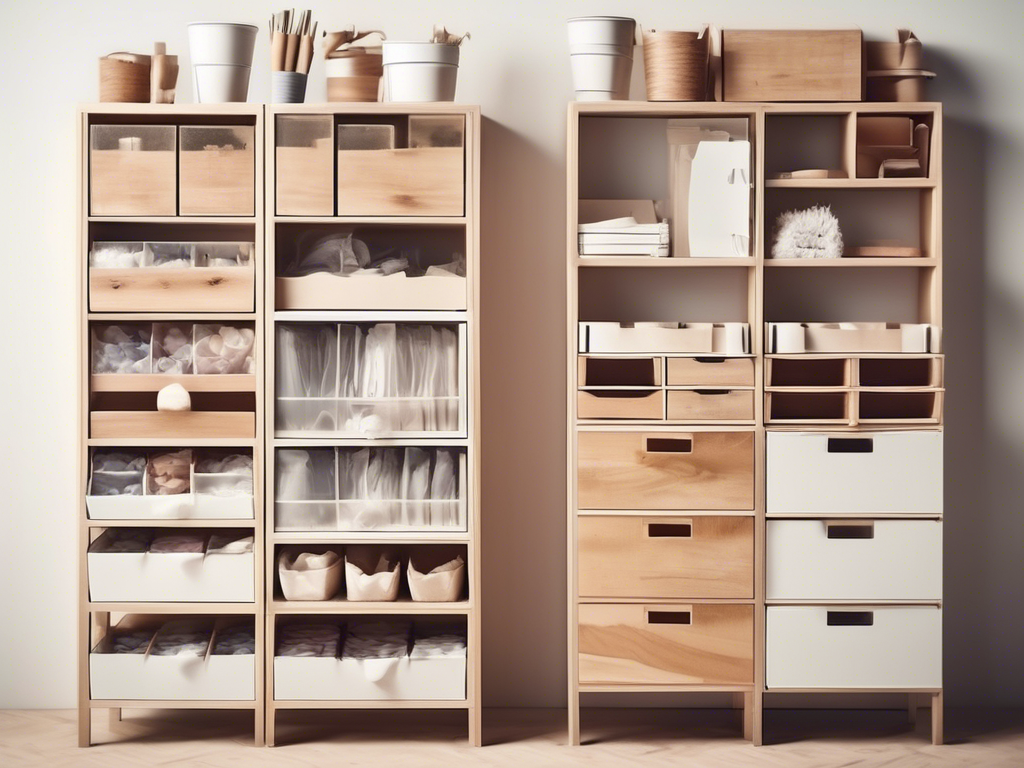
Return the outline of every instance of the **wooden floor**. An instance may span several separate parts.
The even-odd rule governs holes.
[[[947,746],[933,747],[928,742],[925,712],[914,729],[903,711],[767,711],[766,734],[774,743],[756,749],[739,739],[737,713],[720,710],[585,710],[584,747],[565,747],[565,710],[494,709],[484,712],[485,748],[472,750],[465,742],[465,713],[453,711],[417,712],[287,712],[279,715],[279,747],[262,749],[251,747],[251,717],[242,712],[130,712],[110,731],[102,710],[96,712],[95,738],[100,745],[78,750],[73,711],[0,711],[0,763],[4,766],[197,766],[210,767],[366,765],[423,768],[469,765],[544,768],[551,766],[760,766],[799,768],[806,766],[969,766],[991,768],[1024,766],[1024,712],[999,710],[948,711],[946,720]]]

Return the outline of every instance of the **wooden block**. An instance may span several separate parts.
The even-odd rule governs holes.
[[[672,386],[754,386],[754,361],[749,358],[701,357],[670,357],[667,366],[667,385]]]
[[[862,34],[860,30],[730,30],[723,30],[723,84],[725,101],[861,101],[863,89],[862,62]]]
[[[364,150],[338,150],[337,215],[394,216],[462,216],[464,212],[464,149],[460,147],[427,147],[412,149]]]
[[[593,391],[579,391],[577,399],[577,418],[582,419],[643,419],[660,420],[664,418],[664,393],[660,390],[651,391],[633,390],[597,390]]]
[[[255,414],[250,412],[189,411],[185,412],[129,411],[95,411],[90,413],[90,436],[94,438],[166,438],[170,439],[189,438],[255,438]]]
[[[578,509],[644,509],[657,510],[716,509],[753,510],[754,440],[753,431],[729,431],[661,432],[653,433],[580,431],[578,438]]]
[[[675,421],[711,421],[754,420],[754,390],[670,390],[667,394],[667,419]]]
[[[173,268],[89,269],[89,307],[96,312],[162,311],[179,312],[203,311],[250,312],[254,310],[254,268],[240,266],[224,268],[200,267],[179,269]]]
[[[632,684],[748,684],[753,683],[753,650],[754,618],[752,605],[715,605],[694,603],[690,605],[620,604],[580,604],[579,609],[578,651],[579,683]]]
[[[729,516],[725,517],[697,516],[690,518],[646,518],[638,516],[580,516],[578,524],[578,582],[580,597],[677,598],[753,598],[754,521],[752,517]]]

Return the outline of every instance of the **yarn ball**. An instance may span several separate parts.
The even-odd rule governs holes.
[[[165,411],[191,411],[191,406],[190,395],[186,389],[179,383],[173,383],[159,390],[157,397],[157,410],[162,412]]]
[[[838,220],[828,206],[815,206],[804,210],[788,211],[780,215],[776,222],[772,257],[781,259],[790,258],[841,258],[843,251],[843,242]]]

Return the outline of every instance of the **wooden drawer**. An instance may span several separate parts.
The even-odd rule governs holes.
[[[599,357],[580,355],[578,359],[578,387],[610,386],[631,387],[658,387],[662,385],[663,357]]]
[[[580,597],[677,598],[727,598],[748,599],[753,597],[753,518],[698,516],[690,518],[648,518],[636,516],[580,516],[578,523],[578,582]]]
[[[671,421],[713,421],[754,420],[754,390],[724,390],[708,389],[706,390],[668,390],[667,395],[667,418]]]
[[[333,115],[277,115],[275,121],[275,178],[276,214],[288,216],[331,216],[334,212],[334,163],[333,150],[334,136]]]
[[[942,684],[942,613],[940,608],[929,606],[771,606],[767,608],[766,637],[766,684],[768,688],[940,688]]]
[[[816,516],[858,513],[889,513],[935,515],[942,513],[943,491],[943,437],[940,431],[921,430],[917,431],[840,433],[786,432],[768,431],[767,436],[766,509],[768,514],[810,513]]]
[[[177,212],[177,129],[172,125],[93,125],[90,129],[90,153],[89,172],[90,214],[94,216],[174,216]]]
[[[337,214],[344,216],[462,216],[464,212],[464,147],[424,147],[374,150],[357,150],[339,149],[338,154]]]
[[[662,420],[664,416],[664,392],[660,390],[598,390],[586,391],[580,390],[578,394],[577,406],[578,410],[577,415],[579,419],[639,419]]]
[[[753,510],[754,431],[709,431],[671,432],[581,431],[578,435],[578,509],[640,509],[661,510],[716,509]]]
[[[578,656],[579,682],[583,684],[751,684],[753,680],[753,650],[754,618],[752,605],[716,605],[696,604],[686,605],[630,604],[583,604],[579,605]]]
[[[174,438],[255,438],[255,416],[254,412],[209,411],[167,412],[149,411],[92,411],[90,415],[90,438]]]
[[[186,215],[255,216],[255,128],[251,126],[180,126],[179,173],[179,214]]]
[[[254,305],[254,267],[239,266],[223,268],[157,268],[105,269],[89,268],[89,305],[91,310],[104,312],[153,311],[189,312],[194,311],[252,312]]]
[[[938,520],[768,520],[766,531],[766,597],[770,600],[940,600],[942,595],[942,523]]]
[[[667,385],[672,386],[754,386],[754,361],[749,358],[723,357],[669,357],[667,363]]]

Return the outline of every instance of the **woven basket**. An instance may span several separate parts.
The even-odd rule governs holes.
[[[648,101],[705,101],[708,95],[709,65],[709,42],[710,34],[706,31],[702,33],[676,31],[650,32],[643,33],[644,66]]]

